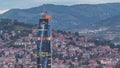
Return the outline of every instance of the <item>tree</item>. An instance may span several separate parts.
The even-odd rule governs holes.
[[[76,34],[74,35],[79,36],[79,33],[77,32],[74,33]]]
[[[98,66],[95,68],[102,68],[102,66]]]
[[[120,64],[118,64],[114,67],[116,68],[120,68]]]

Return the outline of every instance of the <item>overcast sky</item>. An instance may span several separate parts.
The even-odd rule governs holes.
[[[93,4],[106,3],[112,3],[117,2],[118,3],[119,2],[120,4],[120,0],[0,0],[0,8],[1,12],[3,10],[14,8],[28,8],[32,7],[39,6],[42,4],[54,4],[63,5],[67,5],[80,4]]]

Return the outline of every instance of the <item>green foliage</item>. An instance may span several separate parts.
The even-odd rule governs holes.
[[[75,32],[75,36],[79,36],[79,33],[77,32]]]
[[[19,22],[16,20],[4,19],[0,19],[0,30],[9,30],[7,31],[14,30],[31,30],[32,28],[31,27],[35,26],[31,24],[22,23],[24,22]]]
[[[120,68],[120,64],[117,64],[115,68]]]
[[[103,39],[101,40],[95,40],[91,39],[87,41],[90,42],[94,42],[96,46],[97,44],[97,46],[102,45],[103,46],[108,45],[112,48],[119,48],[120,51],[120,45],[116,45],[116,46],[111,42],[113,41]]]
[[[32,28],[34,28],[34,25],[30,24],[22,23],[24,22],[19,22],[16,20],[4,19],[0,19],[0,32],[2,29],[3,33],[3,34],[0,34],[0,38],[4,39],[3,35],[4,35],[5,31],[6,33],[7,31],[8,35],[11,35],[11,32],[14,31],[15,32],[15,36],[10,36],[11,41],[9,43],[8,42],[6,46],[11,47],[12,46],[16,48],[21,47],[21,48],[24,46],[20,46],[14,45],[14,43],[18,38],[26,36],[30,33],[32,32]],[[19,30],[20,32],[21,33],[18,32]]]
[[[73,42],[70,42],[66,45],[71,45],[76,46],[76,43],[72,41]]]
[[[102,68],[102,66],[98,66],[95,68]]]
[[[95,44],[98,45],[110,45],[111,43],[111,41],[105,40],[94,40]]]
[[[96,60],[97,64],[101,64],[101,62],[97,60],[97,62]]]

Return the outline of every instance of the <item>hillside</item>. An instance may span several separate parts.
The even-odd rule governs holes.
[[[93,65],[91,67],[90,64],[95,64],[93,62],[93,61],[98,65],[102,67],[107,66],[105,67],[109,66],[109,64],[105,64],[100,60],[108,59],[109,62],[114,62],[114,67],[117,63],[120,55],[120,46],[114,46],[114,45],[110,40],[106,40],[101,37],[101,39],[97,38],[88,37],[83,35],[84,36],[79,35],[78,32],[74,33],[70,32],[62,31],[57,30],[59,31],[53,31],[52,34],[52,45],[51,50],[52,48],[52,61],[54,61],[52,65],[55,66],[56,66],[57,63],[57,66],[61,65],[59,66],[68,65],[65,67],[70,66],[67,68],[76,68],[76,62],[80,64],[79,67],[86,68],[85,66],[87,66],[87,68],[93,68]],[[6,29],[1,32],[0,33],[0,46],[1,50],[0,55],[2,61],[0,61],[1,65],[2,68],[5,68],[2,66],[6,65],[7,67],[7,64],[12,63],[10,66],[12,67],[21,68],[28,68],[28,66],[35,68],[36,64],[32,64],[37,62],[36,61],[37,55],[36,57],[37,51],[37,30],[33,28],[30,32],[27,30],[25,29],[29,29],[32,28],[32,25],[31,25],[16,21],[7,19],[1,19],[0,21],[0,25],[4,25],[0,27],[4,29]],[[18,26],[24,28],[25,31],[18,29]],[[6,56],[9,60],[10,61],[6,61]],[[58,63],[62,61],[62,65]],[[70,60],[69,63],[66,61]],[[20,63],[23,62],[24,62],[24,64]],[[27,62],[29,62],[29,66],[28,64]],[[16,29],[17,26],[17,31]],[[29,57],[24,57],[27,56]],[[1,30],[0,28],[0,32]],[[117,67],[119,68],[119,66]],[[99,58],[101,59],[98,59]],[[9,68],[9,65],[8,66]]]
[[[34,25],[26,23],[20,22],[16,20],[4,19],[0,19],[0,30],[6,30],[10,31],[17,30],[28,30],[28,31],[32,29],[31,27],[34,27]]]
[[[53,19],[50,21],[55,23],[53,25],[55,29],[68,30],[72,31],[74,30],[78,31],[80,29],[89,28],[87,27],[92,25],[90,24],[96,24],[96,25],[99,23],[95,23],[109,18],[120,15],[119,12],[120,14],[120,7],[117,6],[120,6],[120,4],[118,3],[110,3],[106,4],[97,4],[93,5],[87,4],[81,4],[69,6],[60,5],[56,5],[48,4],[44,5],[49,14],[53,16]],[[38,24],[39,19],[39,15],[41,11],[43,5],[41,6],[35,7],[27,9],[12,9],[5,13],[1,15],[0,14],[0,18],[5,18],[17,20],[23,22],[31,23],[36,24]],[[111,25],[113,24],[112,22]]]

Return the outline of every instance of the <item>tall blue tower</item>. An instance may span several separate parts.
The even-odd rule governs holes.
[[[49,20],[51,17],[52,16],[47,15],[47,13],[48,12],[45,11],[41,12],[40,17],[38,29],[40,31],[38,31],[37,46],[37,68],[51,68],[51,30]]]

